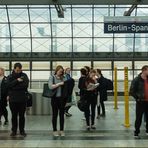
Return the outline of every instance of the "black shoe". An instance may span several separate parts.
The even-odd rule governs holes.
[[[26,137],[28,135],[24,132],[20,132],[20,135],[24,137]]]
[[[13,131],[10,135],[11,137],[15,137],[16,135],[15,131],[14,133]]]
[[[139,134],[135,133],[134,136],[135,139],[140,139],[140,138]]]
[[[89,132],[90,130],[90,126],[87,126],[86,128]]]
[[[65,114],[67,117],[71,117],[73,115],[67,112],[65,112]]]
[[[103,113],[99,116],[103,117],[107,116]]]

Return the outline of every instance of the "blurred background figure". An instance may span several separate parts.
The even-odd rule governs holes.
[[[7,79],[5,75],[5,71],[3,67],[2,69],[0,66],[0,124],[2,124],[1,117],[4,116],[5,122],[4,120],[4,125],[7,125],[8,123],[8,112],[6,106],[7,108],[7,92],[8,94],[7,87]]]
[[[97,69],[97,76],[98,78],[97,79],[99,84],[98,91],[98,98],[97,102],[98,100],[97,107],[97,118],[101,117],[99,116],[105,117],[106,116],[105,107],[104,101],[107,101],[107,83],[106,78],[104,78],[100,69]]]
[[[68,93],[69,91],[68,95],[69,93],[67,100],[67,102],[65,108],[65,114],[67,117],[71,117],[73,115],[68,112],[71,107],[73,104],[72,105],[73,101],[72,103],[73,100],[72,99],[73,95],[72,97],[73,91],[73,90],[75,83],[74,79],[72,78],[70,74],[71,70],[70,68],[66,68],[65,71],[65,76],[68,81]]]

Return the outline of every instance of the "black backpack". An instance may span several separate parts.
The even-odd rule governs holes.
[[[106,78],[106,82],[107,90],[113,90],[113,81],[111,81],[111,80]]]

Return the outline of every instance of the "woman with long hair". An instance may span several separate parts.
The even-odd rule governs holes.
[[[64,79],[65,81],[64,74],[64,70],[62,66],[60,65],[58,65],[55,70],[55,71],[54,75],[49,78],[49,83],[48,81],[49,88],[57,92],[55,94],[51,99],[52,113],[52,120],[53,132],[53,136],[57,137],[57,136],[61,135],[59,136],[65,136],[64,129],[64,114],[66,101],[62,94],[62,90],[64,85]],[[58,133],[57,126],[57,121],[58,115],[59,113],[60,125],[60,130]]]
[[[87,106],[85,111],[85,115],[87,127],[87,130],[90,130],[90,128],[95,129],[96,129],[95,124],[95,112],[97,101],[97,87],[98,85],[96,77],[96,71],[92,69],[92,71],[91,69],[85,81],[85,90],[86,90],[84,94],[84,97],[87,101]],[[90,110],[91,107],[91,112]],[[91,121],[90,119],[91,117]]]

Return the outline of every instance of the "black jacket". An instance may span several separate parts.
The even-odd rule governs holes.
[[[61,89],[62,93],[62,98],[64,98],[64,100],[68,101],[72,101],[68,99],[71,98],[72,93],[74,86],[75,82],[74,79],[70,78],[72,79],[69,79],[65,81],[63,86],[62,87],[62,91]]]
[[[9,75],[7,79],[8,89],[9,101],[12,102],[16,102],[25,103],[27,99],[26,97],[27,87],[28,89],[29,80],[26,74],[22,72],[18,74],[16,74],[13,70],[12,74]],[[20,82],[16,79],[18,78],[22,78],[23,80],[24,81]]]
[[[135,77],[131,83],[129,94],[135,98],[137,102],[138,101],[144,101],[145,100],[144,95],[144,81],[141,77],[141,72],[136,78]]]
[[[80,76],[78,83],[78,87],[80,90],[80,96],[81,96],[85,95],[86,91],[86,85],[85,87],[86,78],[87,77],[83,76],[81,78]]]
[[[99,86],[98,85],[98,90],[100,94],[100,100],[102,101],[106,101],[107,99],[107,88],[106,77],[105,79],[102,75],[98,80]]]
[[[7,97],[8,93],[7,84],[7,78],[5,75],[3,79],[2,78],[1,89],[1,98],[0,103],[1,101],[2,105],[7,106]]]

